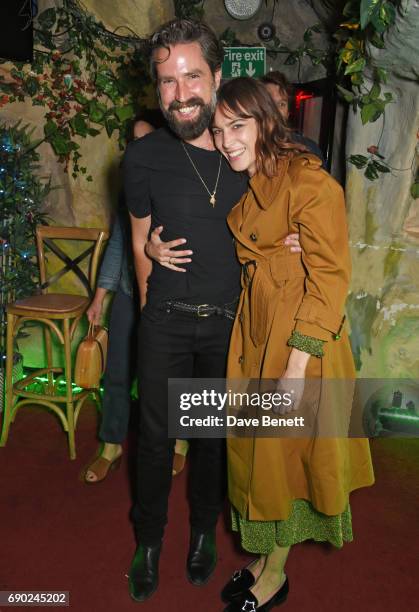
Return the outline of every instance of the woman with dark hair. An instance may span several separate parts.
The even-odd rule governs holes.
[[[341,186],[322,169],[320,160],[306,151],[304,146],[294,142],[275,104],[263,84],[251,78],[238,78],[225,83],[220,90],[213,126],[215,144],[234,170],[247,173],[250,178],[248,191],[227,217],[235,238],[238,256],[243,268],[241,297],[232,335],[228,363],[228,379],[276,379],[279,386],[301,383],[302,388],[305,379],[314,378],[323,386],[325,379],[354,379],[355,374],[349,340],[343,325],[343,311],[350,278],[350,261],[344,200]],[[229,497],[232,504],[233,528],[240,532],[242,547],[260,556],[243,570],[236,572],[221,594],[229,612],[267,610],[285,601],[289,589],[284,567],[291,546],[308,539],[329,542],[338,548],[352,539],[349,492],[374,483],[368,440],[359,438],[331,437],[281,437],[271,438],[252,436],[228,438],[229,480]],[[318,416],[326,409],[327,414],[340,414],[344,407],[329,391],[326,407],[320,400]],[[291,232],[299,232],[302,253],[291,253],[284,247],[283,238]],[[292,410],[300,408],[295,401]]]

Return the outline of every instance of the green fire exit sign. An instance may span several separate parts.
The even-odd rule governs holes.
[[[224,60],[222,66],[222,78],[231,78],[248,76],[253,77],[264,76],[266,69],[266,47],[226,47],[225,50]]]

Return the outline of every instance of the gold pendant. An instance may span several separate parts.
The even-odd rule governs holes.
[[[215,194],[212,194],[210,198],[210,203],[214,208],[216,201]]]

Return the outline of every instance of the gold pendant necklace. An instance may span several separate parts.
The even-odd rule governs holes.
[[[217,176],[213,192],[210,191],[207,185],[198,170],[190,155],[187,150],[183,141],[181,141],[182,146],[191,164],[202,183],[207,192],[210,197],[209,201],[213,208],[215,207],[216,201],[216,194],[221,170],[222,156],[220,153],[219,158],[219,164]]]

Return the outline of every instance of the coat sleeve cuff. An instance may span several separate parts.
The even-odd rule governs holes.
[[[326,342],[331,339],[331,333],[327,330],[320,326],[315,323],[310,323],[306,321],[301,320],[297,320],[294,329],[296,331],[303,335],[310,336]]]
[[[320,339],[311,336],[305,335],[295,330],[294,330],[287,344],[291,347],[296,348],[301,351],[308,353],[313,356],[318,357],[323,357],[324,353],[323,349],[324,341]]]
[[[118,288],[119,282],[119,280],[110,279],[107,277],[99,277],[97,283],[97,287],[99,287],[107,290],[112,292],[116,292]]]

